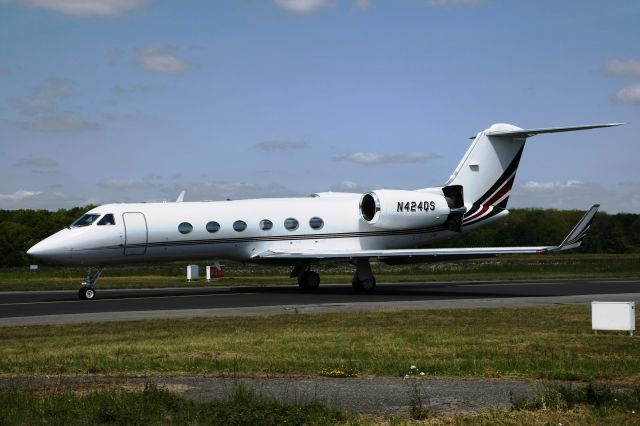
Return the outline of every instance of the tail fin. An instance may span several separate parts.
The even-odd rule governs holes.
[[[517,170],[524,147],[527,138],[538,134],[582,130],[620,125],[622,123],[588,125],[584,126],[534,129],[523,129],[513,125],[498,123],[477,134],[473,142],[445,185],[462,185],[464,195],[464,203],[467,209],[464,219],[464,226],[471,225],[494,216],[506,209],[508,200],[515,178]]]

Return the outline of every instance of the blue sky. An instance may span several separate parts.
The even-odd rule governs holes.
[[[453,0],[413,1],[347,0],[200,1],[104,0],[0,0],[0,208],[60,208],[91,203],[172,200],[185,188],[188,200],[300,195],[329,190],[363,191],[379,187],[409,189],[444,184],[471,141],[467,138],[499,121],[529,128],[608,122],[627,122],[620,128],[534,137],[527,144],[511,200],[513,207],[585,208],[598,201],[607,212],[640,212],[639,131],[640,91],[640,2],[542,1],[538,2]]]

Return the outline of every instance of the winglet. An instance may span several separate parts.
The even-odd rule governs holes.
[[[176,200],[177,203],[182,202],[183,202],[186,191],[184,190],[183,189]]]
[[[581,219],[558,247],[553,251],[560,250],[567,250],[579,247],[582,243],[582,241],[586,235],[595,216],[600,206],[599,204],[594,204],[589,210]]]

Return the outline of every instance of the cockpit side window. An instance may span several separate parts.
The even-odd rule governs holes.
[[[115,225],[115,221],[114,216],[113,214],[107,214],[103,216],[97,224],[100,225]]]
[[[70,228],[89,226],[90,225],[102,215],[99,214],[85,214],[70,225]]]

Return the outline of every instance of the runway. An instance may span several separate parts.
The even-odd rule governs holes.
[[[0,326],[60,323],[79,323],[91,321],[117,321],[180,317],[252,315],[285,313],[357,311],[391,309],[429,309],[532,306],[566,303],[588,303],[593,300],[615,300],[640,302],[640,279],[576,279],[572,280],[458,282],[406,283],[380,283],[373,294],[355,294],[349,284],[323,284],[315,293],[303,292],[296,286],[287,286],[195,287],[160,289],[97,290],[97,299],[90,301],[77,300],[77,291],[0,292]]]

